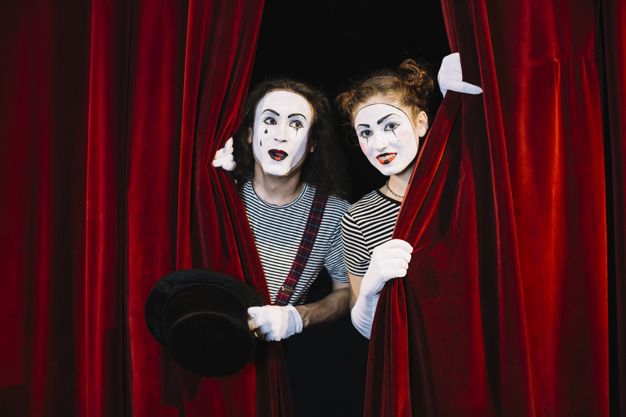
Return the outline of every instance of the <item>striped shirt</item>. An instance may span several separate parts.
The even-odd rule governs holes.
[[[401,203],[386,196],[378,190],[374,190],[366,195],[350,207],[342,219],[342,233],[345,261],[349,272],[358,276],[364,276],[368,268],[373,249],[381,244],[391,240],[399,212]]]
[[[251,182],[247,181],[242,187],[241,194],[265,275],[272,303],[274,303],[278,292],[289,272],[299,248],[316,190],[314,186],[305,184],[300,194],[290,203],[280,206],[264,202],[255,192]],[[317,277],[322,268],[326,269],[333,280],[344,283],[348,282],[341,241],[341,219],[349,206],[349,202],[334,196],[329,196],[324,213],[312,251],[289,304],[302,304],[311,285]]]

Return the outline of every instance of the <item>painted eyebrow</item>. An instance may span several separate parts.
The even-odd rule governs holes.
[[[358,126],[357,124],[357,128],[362,127],[362,126],[365,127],[370,128],[370,125],[368,124],[359,124]]]
[[[389,117],[395,115],[392,113],[389,114],[379,119],[376,123],[379,125],[386,119]]]
[[[277,112],[271,109],[267,109],[263,111],[263,113],[268,112],[272,113],[277,116],[279,116],[281,115]]]
[[[307,119],[303,114],[299,113],[293,113],[289,115],[288,114],[288,118],[290,118],[296,116],[300,116],[304,118],[306,121]]]

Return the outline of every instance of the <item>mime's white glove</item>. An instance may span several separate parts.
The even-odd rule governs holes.
[[[460,54],[457,52],[448,55],[443,58],[437,78],[441,93],[445,97],[447,91],[449,90],[474,95],[483,93],[480,87],[463,81],[461,63],[460,58]]]
[[[250,330],[254,332],[259,338],[268,341],[279,341],[301,332],[303,328],[302,318],[296,309],[291,305],[283,306],[268,305],[259,307],[249,307],[247,311],[249,316],[248,323]]]
[[[226,142],[224,147],[220,149],[216,152],[214,160],[212,161],[212,165],[217,168],[220,167],[226,171],[232,171],[236,168],[236,163],[233,156],[233,139],[231,136]]]
[[[413,248],[409,243],[401,239],[393,239],[380,245],[374,249],[372,255],[368,269],[362,280],[358,296],[354,306],[351,311],[351,317],[354,327],[364,336],[369,339],[375,312],[380,293],[386,282],[390,279],[404,277],[407,272]]]

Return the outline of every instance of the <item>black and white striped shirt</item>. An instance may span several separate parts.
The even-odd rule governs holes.
[[[263,268],[272,302],[274,302],[280,287],[289,273],[294,259],[298,251],[315,193],[315,187],[305,184],[301,193],[295,200],[288,204],[280,206],[264,202],[255,192],[251,182],[247,181],[242,187],[241,194]],[[307,292],[321,270],[325,268],[334,280],[344,283],[348,282],[341,241],[341,219],[349,206],[349,202],[334,196],[329,196],[318,234],[307,264],[302,273],[290,302],[295,305],[303,303]]]
[[[378,190],[374,190],[366,195],[350,207],[342,219],[342,233],[345,261],[349,272],[358,276],[364,276],[369,266],[371,256],[374,248],[391,239],[400,209],[401,203],[386,196]]]

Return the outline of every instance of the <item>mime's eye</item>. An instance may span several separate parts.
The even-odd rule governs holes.
[[[274,117],[269,116],[264,119],[263,118],[263,123],[267,124],[268,125],[276,125],[277,123],[277,122]]]
[[[398,128],[399,124],[395,122],[391,122],[387,124],[386,123],[384,130],[387,131],[393,131]]]
[[[358,136],[361,138],[368,139],[373,134],[372,130],[368,129],[364,129],[358,132]]]
[[[303,128],[303,123],[299,120],[294,120],[290,122],[289,126],[296,129],[300,129]]]

